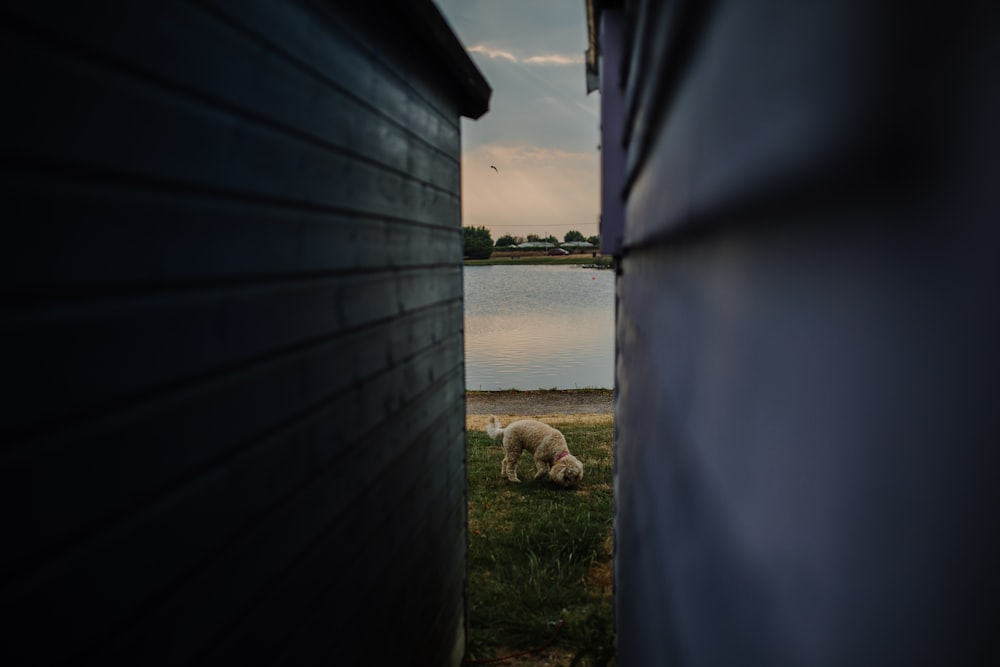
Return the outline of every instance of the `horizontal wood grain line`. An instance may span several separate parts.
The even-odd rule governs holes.
[[[46,183],[20,177],[6,204],[12,226],[8,243],[0,247],[0,275],[8,308],[20,303],[188,290],[318,279],[332,276],[458,265],[461,261],[461,233],[458,228],[411,224],[403,220],[255,205],[246,202],[196,197],[176,197],[160,192],[123,193],[115,188],[56,187],[44,192]]]
[[[247,33],[236,24],[218,21],[218,16],[187,5],[175,7],[146,7],[130,12],[125,8],[107,21],[93,23],[86,33],[74,29],[75,13],[92,11],[75,6],[59,13],[46,12],[44,17],[17,16],[28,9],[19,7],[7,27],[6,48],[14,51],[19,43],[30,53],[47,50],[64,53],[82,68],[112,69],[122,75],[125,85],[152,85],[271,124],[327,144],[356,145],[360,139],[368,144],[380,139],[379,135],[357,131],[356,119],[371,115],[384,134],[405,137],[458,166],[458,128],[441,133],[443,118],[435,113],[433,121],[411,105],[389,97],[381,108],[361,92],[365,83],[352,68],[338,67],[335,76],[304,64],[290,53],[272,45],[264,46],[259,36]],[[349,47],[327,40],[331,64],[339,64]],[[157,38],[136,40],[135,33],[145,28]]]
[[[105,416],[100,422],[57,432],[15,448],[2,450],[0,477],[6,492],[35,499],[33,513],[14,516],[6,526],[12,542],[0,558],[6,572],[16,563],[42,562],[46,553],[53,554],[182,483],[221,464],[269,433],[280,432],[306,415],[379,383],[408,373],[408,365],[427,355],[450,355],[451,363],[440,363],[442,371],[461,365],[461,338],[444,323],[456,317],[430,311],[412,323],[413,334],[396,343],[391,355],[386,352],[387,333],[379,337],[377,330],[318,346],[181,390],[138,407]],[[80,505],[70,491],[83,479],[101,480],[121,468],[131,472],[111,485],[97,485],[90,489],[86,506]],[[185,447],[166,447],[154,457],[148,446],[136,446],[139,442],[184,443]],[[429,377],[413,377],[411,384],[419,388]],[[349,365],[344,363],[345,349],[351,349]],[[36,520],[45,515],[44,525]]]
[[[408,111],[415,105],[431,112],[421,118],[421,128],[457,141],[461,130],[457,110],[437,108],[436,100],[423,94],[410,84],[407,75],[382,58],[384,51],[373,51],[350,25],[345,24],[340,13],[327,11],[323,8],[318,12],[302,7],[301,11],[291,12],[272,3],[219,0],[197,0],[201,6],[232,26],[293,61],[299,66],[334,85],[344,81],[353,81],[357,90],[365,91],[359,96],[369,99],[376,108],[388,110],[401,123],[409,123]],[[331,41],[337,45],[336,49],[331,48]]]
[[[316,141],[187,99],[166,95],[158,87],[124,86],[114,74],[83,68],[69,58],[53,62],[48,58],[37,63],[32,74],[10,77],[8,94],[25,99],[42,99],[32,106],[10,105],[6,110],[8,123],[23,130],[2,135],[0,150],[6,164],[18,170],[21,162],[62,163],[70,167],[122,174],[126,177],[196,184],[220,190],[244,191],[273,198],[306,202],[316,205],[410,218],[427,223],[458,219],[459,179],[457,164],[441,170],[429,162],[413,162],[414,172],[405,171],[376,159]],[[388,153],[398,152],[400,147],[385,147]],[[402,153],[413,159],[414,155],[404,149]],[[67,104],[75,111],[65,114]]]
[[[400,439],[378,440],[380,447],[353,447],[348,451],[352,461],[349,474],[338,465],[337,446],[366,442],[366,437],[388,427],[395,434],[399,425],[383,419],[354,425],[345,439],[337,436],[344,419],[349,419],[352,395],[341,409],[317,411],[318,422],[308,427],[313,436],[295,442],[277,434],[223,468],[170,495],[39,571],[24,575],[0,594],[6,603],[16,603],[22,611],[18,623],[61,622],[74,618],[72,644],[109,633],[130,619],[142,606],[167,604],[165,612],[172,615],[169,592],[219,558],[234,542],[253,543],[256,565],[274,569],[310,542],[357,497],[358,490],[378,478],[382,466],[377,462],[408,443]],[[448,401],[441,401],[438,411],[427,411],[418,401],[403,404],[398,418],[410,424],[409,432],[418,433],[449,407]],[[433,387],[455,385],[454,395],[461,394],[460,369],[414,389],[428,393]],[[261,485],[257,477],[278,463],[284,468],[279,485]],[[317,447],[326,448],[330,457],[321,469],[302,468],[302,464],[316,457],[309,452]],[[130,564],[135,557],[155,559],[162,567],[147,572]],[[46,595],[35,595],[42,590],[59,590],[63,603],[56,608],[45,604]],[[109,591],[115,602],[110,605],[94,604],[90,590]],[[232,574],[248,575],[228,556],[222,565]],[[263,539],[260,530],[282,532],[281,540]],[[235,488],[256,488],[252,498],[234,493]],[[230,596],[219,601],[228,611],[238,607]],[[130,585],[104,586],[105,581],[135,581]],[[290,512],[298,517],[295,522],[281,516]],[[217,508],[212,515],[203,514],[206,506]],[[196,597],[206,596],[206,591],[197,586]],[[236,593],[225,586],[223,598]],[[386,390],[373,385],[371,389],[379,393]],[[89,575],[81,580],[78,575],[83,570]],[[249,576],[262,576],[259,570]]]
[[[413,445],[411,457],[400,462],[395,470],[387,470],[379,482],[332,523],[295,565],[287,570],[273,592],[257,602],[255,618],[232,630],[225,649],[238,652],[242,646],[280,649],[282,658],[293,664],[308,659],[300,653],[301,638],[319,630],[311,623],[347,616],[350,612],[339,602],[375,585],[427,596],[433,593],[421,589],[421,585],[433,588],[438,594],[447,579],[430,576],[433,567],[465,573],[465,521],[452,531],[454,542],[420,539],[429,533],[443,538],[449,531],[431,530],[434,518],[465,513],[464,500],[456,504],[440,503],[442,496],[432,493],[415,491],[416,484],[428,482],[428,475],[441,482],[464,486],[464,468],[454,477],[447,474],[440,461],[449,448],[456,447],[464,451],[465,442],[460,423],[453,415],[445,415],[418,436],[418,441],[449,433],[459,433],[459,437],[434,450]],[[272,605],[287,607],[294,598],[284,590],[285,585],[297,590],[309,589],[314,601],[311,607],[300,609],[290,618],[273,617]],[[270,642],[252,639],[246,633],[258,623],[263,623],[282,633]],[[406,513],[376,515],[365,507],[375,497],[387,507],[407,507]],[[357,549],[348,554],[343,553],[344,534],[358,535]],[[342,577],[344,570],[365,572],[376,579]],[[415,573],[399,565],[414,562],[423,570]],[[322,567],[323,561],[339,563],[336,569]],[[435,471],[414,477],[413,471],[417,469]],[[412,500],[407,503],[407,492],[412,493]]]
[[[13,418],[4,428],[16,432],[55,417],[53,406],[61,406],[56,414],[73,414],[98,409],[100,405],[161,391],[166,387],[319,338],[357,330],[437,304],[461,301],[461,267],[440,271],[400,271],[246,288],[60,304],[60,308],[39,308],[30,313],[0,313],[0,333],[9,343],[0,353],[10,376],[19,378],[19,390],[10,407]]]

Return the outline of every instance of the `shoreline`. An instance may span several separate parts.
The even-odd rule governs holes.
[[[494,266],[499,265],[503,266],[524,265],[572,266],[594,270],[601,270],[612,269],[614,265],[611,255],[599,255],[595,257],[589,255],[573,255],[560,257],[556,256],[530,256],[492,257],[488,259],[463,259],[463,266]]]
[[[614,415],[614,389],[585,388],[579,389],[517,390],[513,389],[489,391],[477,390],[466,390],[466,416],[482,416],[486,415],[532,417],[559,415]]]
[[[569,388],[561,389],[555,388],[519,389],[513,388],[490,390],[486,390],[466,389],[466,394],[491,394],[506,393],[510,394],[541,393],[593,393],[600,394],[613,392],[613,388],[599,387],[584,387],[582,388]]]

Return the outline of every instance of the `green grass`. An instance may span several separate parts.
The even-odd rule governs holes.
[[[612,418],[603,417],[584,421],[571,419],[549,421],[565,434],[572,453],[582,461],[586,470],[580,487],[571,490],[558,487],[547,480],[533,482],[534,462],[530,456],[523,456],[519,464],[520,484],[501,479],[499,472],[503,454],[499,443],[489,439],[482,430],[468,430],[468,460],[470,595],[469,660],[495,658],[499,647],[505,652],[525,650],[548,642],[560,621],[564,622],[555,645],[575,656],[574,665],[613,665],[614,646],[610,594],[610,549],[612,486]]]

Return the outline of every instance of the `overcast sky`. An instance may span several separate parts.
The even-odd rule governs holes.
[[[586,16],[583,0],[434,0],[493,89],[489,112],[477,121],[462,120],[463,162],[463,225],[489,227],[495,242],[501,236],[554,235],[561,241],[568,230],[579,230],[586,238],[598,234],[599,194],[599,93],[586,94],[583,55],[587,47]]]

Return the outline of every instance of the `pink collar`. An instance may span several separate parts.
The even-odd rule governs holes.
[[[564,450],[557,454],[553,461],[553,463],[557,462],[562,458],[569,455],[569,454],[568,450]]]

